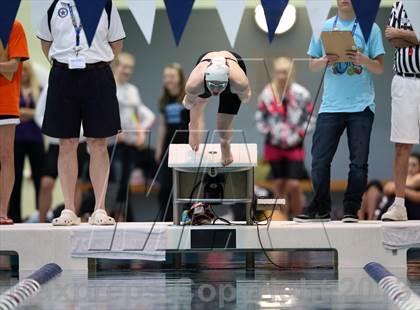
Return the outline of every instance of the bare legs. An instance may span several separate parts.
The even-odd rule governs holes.
[[[7,217],[7,211],[10,198],[14,183],[15,176],[14,171],[14,149],[15,125],[2,125],[0,128],[0,217]]]
[[[288,203],[291,215],[294,216],[300,214],[302,210],[303,202],[303,195],[301,187],[299,180],[292,179],[288,179],[286,184],[287,194],[288,200],[289,198],[289,203]]]
[[[405,192],[407,175],[408,171],[408,163],[412,148],[412,144],[401,144],[397,143],[395,146],[394,172],[395,184],[395,193],[396,197],[403,198],[405,197]]]
[[[52,194],[54,187],[55,183],[55,179],[49,176],[45,176],[41,178],[41,184],[39,196],[38,201],[39,199],[39,221],[40,223],[44,223],[46,222],[48,210],[51,208],[52,202]]]
[[[234,115],[218,113],[217,116],[217,129],[219,132],[221,148],[222,156],[222,164],[226,166],[232,163],[233,159],[230,146],[232,138],[232,126]],[[200,130],[202,130],[204,123],[203,116],[203,112],[206,105],[207,101],[196,104],[191,110],[189,129],[189,143],[191,147],[194,151],[198,151],[201,139],[201,134]]]
[[[234,115],[218,113],[217,116],[217,128],[219,132],[222,156],[222,164],[226,166],[232,163],[233,159],[230,146],[232,138],[232,126]],[[207,101],[196,104],[191,110],[191,115],[190,117],[191,121],[189,125],[189,143],[191,147],[194,151],[198,151],[199,146],[201,139],[201,134],[200,130],[202,130],[204,123],[203,116],[203,112],[206,105]]]
[[[362,201],[361,209],[358,212],[358,216],[359,220],[375,220],[375,211],[382,196],[383,195],[381,191],[375,186],[371,186],[365,193],[363,196]]]
[[[53,194],[55,183],[55,178],[48,176],[44,176],[41,180],[41,184],[39,198],[39,222],[44,224],[47,220],[47,215],[52,205],[53,198]],[[78,180],[76,184],[75,203],[75,213],[77,214],[80,210],[82,195],[82,182]]]
[[[60,139],[60,148],[58,162],[58,172],[64,199],[65,208],[70,210],[74,212],[76,211],[75,204],[75,200],[76,184],[78,176],[78,167],[77,150],[79,142],[78,138],[74,139]]]
[[[231,151],[231,142],[233,134],[232,127],[234,116],[235,115],[218,113],[217,116],[217,130],[219,131],[221,150],[222,156],[221,161],[223,166],[227,166],[233,162],[233,157]]]
[[[76,207],[80,204],[80,193],[76,190],[77,186],[78,174],[77,147],[78,149],[79,139],[60,139],[60,150],[58,162],[58,169],[60,181],[64,198],[65,207],[74,212],[78,211]],[[87,141],[90,151],[90,175],[95,195],[95,209],[105,209],[105,203],[104,203],[108,180],[109,170],[109,160],[106,139],[96,139],[88,138]]]
[[[303,203],[302,200],[302,191],[299,180],[291,179],[275,179],[275,193],[277,198],[281,199],[286,198],[287,202],[287,208],[282,211],[276,211],[273,217],[273,220],[282,221],[287,221],[289,217],[289,212],[292,216],[299,214],[301,211]]]
[[[91,180],[94,191],[95,197],[95,210],[101,209],[105,209],[105,195],[107,190],[109,171],[109,158],[107,148],[107,144],[106,139],[90,139],[90,137],[87,141],[90,151],[90,168],[89,166],[90,176]]]

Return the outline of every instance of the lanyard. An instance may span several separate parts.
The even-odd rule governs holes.
[[[68,4],[68,8],[70,13],[74,29],[75,29],[76,37],[76,54],[78,54],[78,48],[80,45],[80,35],[81,31],[83,28],[81,21],[79,26],[78,27],[76,20],[71,4]]]
[[[353,37],[355,33],[358,25],[358,21],[356,18],[352,29],[352,35]],[[337,30],[338,16],[339,15],[336,15],[333,26],[333,30]]]

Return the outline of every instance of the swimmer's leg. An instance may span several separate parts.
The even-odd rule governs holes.
[[[231,142],[233,134],[232,129],[233,120],[235,115],[231,114],[217,113],[217,129],[219,130],[221,150],[222,156],[221,161],[223,166],[227,166],[233,162],[233,157],[231,151]]]

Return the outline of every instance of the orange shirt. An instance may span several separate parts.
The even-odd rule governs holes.
[[[21,60],[17,71],[15,72],[11,81],[8,80],[0,73],[0,115],[4,115],[19,116],[20,85],[22,74],[22,62],[28,59],[29,55],[25,33],[21,22],[15,21],[12,28],[8,44],[8,55],[9,59],[18,58]]]

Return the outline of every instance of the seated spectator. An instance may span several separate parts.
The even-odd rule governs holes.
[[[381,202],[383,197],[384,197],[383,192],[383,187],[380,180],[373,180],[368,183],[367,188],[362,198],[361,208],[358,212],[358,216],[359,220],[377,220],[378,207]]]
[[[117,205],[126,200],[131,173],[138,165],[145,172],[146,178],[153,174],[154,160],[154,155],[146,145],[148,137],[147,131],[151,129],[155,121],[155,115],[148,107],[144,105],[137,87],[129,82],[133,74],[135,63],[134,57],[128,53],[122,53],[117,56],[113,68],[117,89],[117,96],[119,104],[122,132],[116,138],[114,147],[113,139],[109,139],[109,150],[114,152],[113,160],[111,164],[110,176],[111,180],[119,184],[116,199]],[[118,208],[113,212],[116,218],[126,213]],[[120,220],[130,220],[131,216],[129,212],[127,219],[120,218]]]
[[[14,148],[15,172],[15,182],[10,202],[9,217],[16,223],[22,222],[21,211],[21,201],[25,159],[28,157],[31,170],[31,176],[35,189],[35,197],[34,201],[37,202],[40,188],[40,183],[42,166],[44,155],[44,150],[43,137],[40,128],[34,120],[36,104],[40,96],[41,88],[32,66],[31,62],[28,61],[23,63],[23,67],[21,83],[20,102],[20,124],[16,126]],[[38,209],[38,205],[36,202],[36,209]]]
[[[363,197],[362,206],[361,210],[359,212],[359,219],[364,220],[375,220],[380,218],[383,213],[385,213],[395,200],[395,182],[389,182],[382,188],[380,181],[371,181]],[[406,182],[406,191],[405,189],[406,199],[407,214],[409,220],[420,220],[420,154],[412,154],[409,159],[408,172]]]
[[[302,192],[300,186],[300,180],[307,178],[307,173],[304,164],[305,152],[303,146],[303,139],[306,130],[312,131],[315,119],[310,120],[310,116],[313,109],[313,105],[310,94],[305,88],[294,81],[293,64],[289,58],[281,57],[274,61],[274,78],[272,82],[266,86],[259,97],[259,107],[256,113],[256,121],[257,129],[265,136],[264,159],[270,163],[271,169],[271,174],[275,181],[276,197],[281,198],[286,198],[288,202],[288,206],[292,214],[300,214],[302,207]]]

